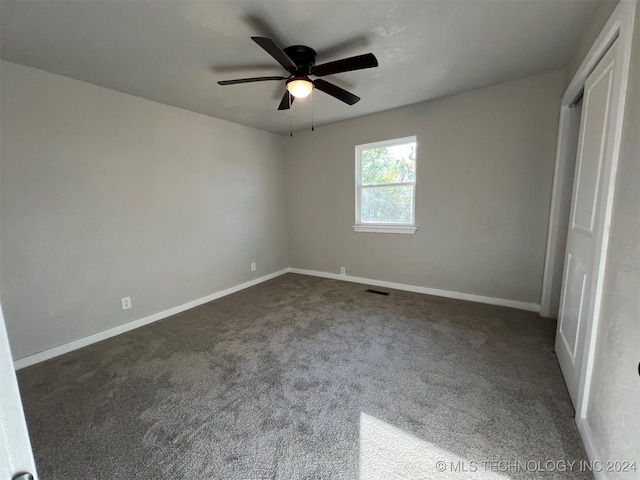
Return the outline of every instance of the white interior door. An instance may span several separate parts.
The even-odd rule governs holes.
[[[579,142],[576,163],[570,216],[556,339],[556,352],[574,407],[578,401],[580,382],[585,356],[585,341],[588,323],[593,319],[590,307],[597,238],[603,232],[598,232],[600,206],[602,201],[602,178],[605,165],[608,126],[611,115],[612,92],[614,84],[614,68],[617,42],[615,42],[587,79],[585,84]]]
[[[0,308],[0,479],[13,479],[26,480],[32,478],[37,479],[35,467],[20,396],[1,307]]]

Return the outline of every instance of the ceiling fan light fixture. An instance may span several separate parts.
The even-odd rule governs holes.
[[[288,81],[286,87],[290,94],[297,98],[304,98],[308,96],[313,89],[313,84],[310,80],[306,79],[293,79]]]

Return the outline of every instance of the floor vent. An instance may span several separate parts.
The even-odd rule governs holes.
[[[385,292],[377,290],[371,289],[367,289],[366,291],[367,293],[371,293],[381,295],[385,295],[383,296],[389,295],[389,292]]]

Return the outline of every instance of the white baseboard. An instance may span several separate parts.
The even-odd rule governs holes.
[[[67,343],[20,359],[14,361],[14,368],[18,370],[92,344],[149,324],[168,317],[185,311],[217,299],[250,287],[282,275],[289,272],[288,268],[255,279],[206,296],[140,319]]]
[[[512,308],[534,312],[539,312],[540,308],[539,304],[497,298],[444,290],[385,281],[332,273],[294,268],[288,268],[289,272],[357,283],[377,286],[418,293],[469,301]]]
[[[535,312],[539,312],[540,305],[536,304],[456,292],[378,280],[296,268],[287,268],[278,271],[186,303],[146,317],[55,347],[14,361],[14,368],[18,370],[84,347],[188,310],[214,300],[239,291],[287,273],[295,273],[383,287],[450,298],[508,307]]]
[[[589,462],[593,465],[603,465],[603,459],[595,443],[591,429],[586,419],[579,419],[577,422],[577,426],[585,448]],[[596,468],[592,472],[596,480],[607,480],[610,478],[604,468],[600,469]]]

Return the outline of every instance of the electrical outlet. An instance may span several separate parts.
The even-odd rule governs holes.
[[[122,309],[124,310],[132,308],[131,297],[123,297],[125,298],[121,298]]]
[[[346,275],[346,269],[345,267],[341,267],[340,270],[340,274],[342,275]]]
[[[252,272],[255,271],[256,271],[256,263],[254,262],[252,263],[251,263],[250,267]]]

